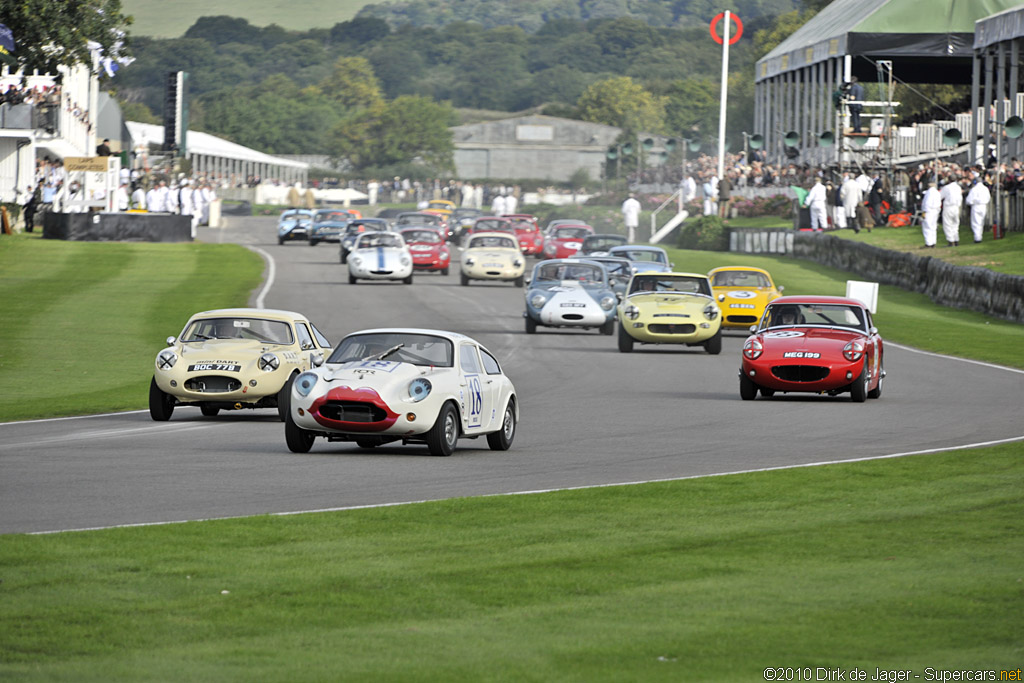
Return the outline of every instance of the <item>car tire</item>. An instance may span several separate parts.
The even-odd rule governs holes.
[[[759,390],[762,396],[767,398],[773,396],[777,392],[773,389],[766,388],[761,386]]]
[[[219,413],[220,409],[216,407],[208,405],[201,405],[200,408],[202,415],[209,417],[216,417]]]
[[[866,361],[862,367],[862,371],[850,386],[851,400],[856,403],[861,403],[865,401],[867,397]]]
[[[505,409],[502,425],[498,431],[487,435],[487,441],[491,450],[500,451],[508,451],[514,439],[516,427],[515,410],[515,403],[510,399]]]
[[[174,407],[174,398],[170,395],[162,391],[157,385],[154,377],[151,381],[149,396],[149,408],[152,420],[157,421],[168,421],[173,413]]]
[[[866,397],[873,399],[877,399],[881,397],[882,393],[882,388],[884,377],[884,364],[879,363],[878,372],[878,380],[876,388],[869,391]]]
[[[460,284],[463,286],[468,286],[469,284],[469,278],[464,274],[460,273]]]
[[[291,395],[291,391],[294,380],[297,373],[292,373],[279,391],[277,397],[277,407],[279,416],[281,421],[285,421],[288,415],[290,409]]]
[[[350,274],[348,277],[348,281],[350,285],[353,285],[357,283],[357,278]]]
[[[319,242],[319,240],[311,239],[309,241],[309,246],[316,246]]]
[[[356,440],[356,444],[359,448],[366,449],[371,449],[382,444],[378,439],[374,438],[360,438]]]
[[[722,349],[722,333],[720,328],[715,334],[704,343],[704,347],[707,353],[714,355],[720,354]]]
[[[278,243],[279,245],[283,245],[285,240],[284,239],[283,237],[278,237]]]
[[[758,386],[744,374],[741,374],[739,379],[740,385],[740,396],[742,400],[755,400],[758,390]]]
[[[528,315],[525,319],[525,330],[526,334],[535,334],[537,329],[537,322],[530,317]]]
[[[347,264],[347,251],[343,249],[340,253],[340,263],[343,264]]]
[[[525,276],[521,275],[519,277],[515,278],[514,283],[515,286],[520,288],[524,286],[524,277]]]
[[[427,434],[426,440],[430,454],[436,456],[450,456],[454,450],[459,434],[458,414],[452,403],[448,402],[443,405],[435,422]]]
[[[600,334],[604,335],[609,336],[613,335],[615,331],[615,325],[616,321],[612,319],[605,322],[599,329]]]
[[[441,269],[441,275],[444,276],[448,276],[449,274],[449,269],[448,267]]]
[[[407,285],[411,285],[413,282],[413,276],[411,273],[409,276],[403,279],[403,283]]]
[[[289,414],[285,421],[285,435],[286,443],[290,451],[296,453],[308,453],[310,450],[315,440],[315,434],[296,425]]]
[[[618,350],[623,353],[633,352],[634,340],[620,323],[618,331]]]

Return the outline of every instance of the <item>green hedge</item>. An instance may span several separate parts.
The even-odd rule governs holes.
[[[729,240],[722,221],[718,216],[701,216],[685,222],[680,230],[678,244],[679,248],[708,251],[728,251]]]

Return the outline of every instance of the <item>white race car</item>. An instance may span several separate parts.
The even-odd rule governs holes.
[[[462,254],[460,279],[463,286],[468,285],[471,280],[492,280],[513,281],[515,285],[521,287],[524,283],[525,259],[515,236],[509,233],[495,232],[481,232],[470,235]]]
[[[350,284],[355,284],[358,279],[383,280],[401,280],[406,284],[413,284],[413,262],[411,254],[402,237],[396,233],[379,231],[362,233],[355,242],[347,257]]]
[[[342,340],[324,365],[298,375],[292,387],[290,411],[285,423],[285,440],[291,452],[308,453],[318,435],[330,441],[355,441],[360,448],[370,448],[390,442],[425,443],[432,455],[447,456],[453,452],[459,437],[474,438],[485,435],[491,450],[507,450],[511,445],[519,418],[519,402],[512,382],[504,375],[496,358],[475,340],[457,333],[429,329],[371,329],[354,333]]]

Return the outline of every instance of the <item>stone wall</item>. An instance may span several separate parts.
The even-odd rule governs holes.
[[[1019,323],[1024,323],[1024,277],[999,273],[985,268],[957,266],[926,255],[893,251],[824,234],[796,232],[793,241],[791,255],[853,273],[863,278],[925,294],[936,303],[951,307],[971,310]]]

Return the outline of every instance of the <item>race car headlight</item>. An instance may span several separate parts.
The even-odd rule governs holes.
[[[604,295],[599,302],[602,309],[606,310],[610,310],[614,307],[617,302],[616,298],[611,295]]]
[[[513,262],[513,266],[517,268],[523,266],[523,261],[517,258]]]
[[[362,262],[362,258],[358,256],[355,256],[350,259],[350,262],[355,266],[360,266]]]
[[[473,258],[474,257],[467,257],[464,262],[466,266],[473,266],[475,262]]]
[[[318,381],[318,376],[316,373],[308,372],[304,372],[295,379],[293,386],[296,393],[303,397],[308,396]]]
[[[718,308],[712,303],[711,303],[704,307],[703,312],[704,317],[708,320],[711,321],[715,320],[718,316],[719,312]]]
[[[166,349],[160,352],[157,357],[157,367],[162,370],[168,370],[174,367],[177,360],[177,356],[173,351]]]
[[[265,353],[260,358],[258,364],[259,369],[261,370],[270,372],[278,369],[280,365],[280,361],[276,355],[272,353]]]
[[[845,345],[843,350],[843,354],[846,359],[850,361],[854,361],[858,360],[863,356],[864,350],[864,345],[862,341],[858,340],[854,340]]]
[[[636,320],[640,314],[640,310],[634,305],[630,305],[626,307],[625,312],[626,317],[632,320]]]
[[[432,389],[432,385],[430,381],[424,378],[415,378],[409,385],[409,391],[410,399],[414,402],[420,401],[426,398],[430,393]]]
[[[760,357],[763,352],[763,346],[757,339],[750,339],[745,342],[742,353],[748,360],[754,360]]]
[[[530,303],[533,307],[538,308],[542,308],[547,301],[547,298],[543,294],[537,293],[530,298]]]
[[[404,255],[400,258],[400,262],[402,266],[406,266],[410,265],[410,258]]]

